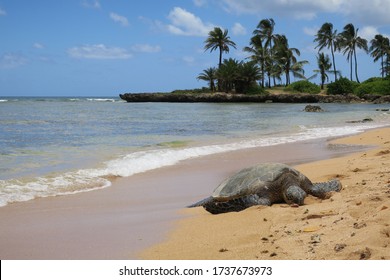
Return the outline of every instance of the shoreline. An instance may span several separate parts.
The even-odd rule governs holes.
[[[390,103],[390,96],[372,95],[366,95],[359,97],[353,94],[345,95],[329,95],[319,94],[297,93],[276,93],[253,94],[237,94],[217,92],[218,93],[179,93],[129,93],[119,94],[119,97],[129,103],[136,102],[161,102],[184,103],[195,103],[199,102],[206,103],[240,103],[244,102],[263,103],[340,103],[372,103],[377,104],[386,103]]]
[[[181,211],[183,218],[177,222],[174,228],[164,241],[141,252],[139,256],[143,259],[299,259],[390,259],[390,192],[390,127],[366,131],[356,135],[335,139],[330,142],[337,145],[371,145],[369,150],[357,152],[344,156],[313,161],[294,166],[306,175],[314,182],[328,180],[335,177],[339,178],[343,185],[341,192],[333,195],[330,199],[322,200],[310,196],[306,198],[305,205],[295,208],[282,204],[276,204],[269,207],[263,206],[254,206],[243,211],[216,215],[211,215],[202,208],[186,209]]]
[[[1,259],[133,259],[140,257],[140,252],[164,240],[175,226],[185,216],[193,214],[186,212],[185,206],[206,196],[222,180],[242,168],[261,162],[278,161],[293,165],[305,162],[311,162],[322,159],[337,157],[368,148],[359,146],[328,146],[325,138],[267,147],[247,149],[211,155],[183,161],[176,165],[157,169],[127,177],[115,179],[111,187],[96,191],[64,196],[42,198],[20,203],[16,203],[0,208],[0,233]]]
[[[267,147],[247,149],[211,155],[182,161],[178,164],[157,169],[127,177],[116,178],[111,187],[96,191],[64,196],[42,198],[20,203],[14,203],[0,208],[0,237],[0,259],[136,259],[148,248],[165,240],[177,223],[191,215],[185,207],[209,194],[223,179],[240,169],[260,162],[277,161],[293,165],[300,163],[317,161],[323,159],[338,157],[361,150],[367,150],[368,146],[342,145],[328,145],[327,138],[312,140]]]

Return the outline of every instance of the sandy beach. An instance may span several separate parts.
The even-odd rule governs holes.
[[[181,214],[189,216],[175,223],[175,228],[169,234],[165,241],[142,252],[140,257],[144,259],[296,259],[300,260],[339,259],[356,260],[363,259],[390,260],[390,127],[370,131],[357,135],[332,141],[335,145],[371,145],[373,149],[340,157],[297,165],[296,168],[305,174],[314,182],[336,178],[340,179],[343,185],[342,191],[333,195],[330,199],[322,200],[310,196],[306,198],[305,205],[295,208],[282,204],[252,207],[240,212],[212,215],[201,208],[183,210]]]
[[[14,203],[0,208],[0,259],[227,259],[248,259],[265,258],[290,259],[353,258],[388,259],[389,229],[389,190],[390,128],[368,131],[360,135],[336,141],[331,145],[324,139],[217,154],[183,161],[178,164],[114,180],[111,187],[97,191],[64,196],[42,198],[20,203]],[[328,200],[322,201],[308,197],[304,206],[295,209],[282,204],[269,207],[253,207],[242,212],[214,216],[201,209],[186,209],[185,206],[207,196],[226,177],[247,166],[270,161],[275,161],[290,164],[309,163],[297,167],[315,181],[323,181],[336,176],[342,180],[345,189]],[[371,150],[363,152],[357,144],[378,146]],[[340,156],[360,150],[359,154]]]

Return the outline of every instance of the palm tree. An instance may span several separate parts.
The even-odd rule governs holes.
[[[229,36],[228,35],[228,31],[227,29],[223,30],[219,27],[215,27],[214,29],[209,32],[208,37],[205,41],[205,48],[204,46],[205,51],[210,49],[210,52],[215,51],[213,50],[219,49],[219,65],[218,63],[219,68],[221,67],[222,63],[222,56],[223,52],[229,53],[229,46],[236,48],[236,44],[232,41],[231,41]]]
[[[303,61],[298,61],[295,55],[300,56],[300,51],[296,48],[289,48],[288,40],[285,35],[279,35],[275,41],[275,57],[280,69],[281,73],[285,72],[286,86],[290,84],[290,73],[292,73],[294,77],[303,78],[304,80],[304,73],[303,66],[309,62],[305,60]]]
[[[254,30],[253,33],[255,36],[259,36],[260,40],[262,41],[264,46],[265,52],[267,55],[267,59],[265,60],[265,64],[268,64],[268,83],[270,88],[271,71],[269,70],[274,67],[272,65],[273,61],[273,57],[274,53],[273,54],[274,43],[278,35],[274,34],[275,23],[273,19],[269,18],[270,19],[265,19],[261,20],[257,26],[257,29]],[[274,80],[274,85],[276,84],[275,79],[273,76]]]
[[[342,49],[344,55],[347,54],[347,60],[350,61],[351,79],[352,81],[352,56],[355,62],[355,72],[356,80],[359,84],[358,73],[358,68],[356,52],[356,48],[362,49],[368,52],[367,40],[362,38],[358,36],[358,32],[359,28],[355,29],[354,25],[350,23],[345,26],[342,33],[339,34],[339,39],[340,49]]]
[[[374,59],[374,62],[379,61],[377,60],[381,59],[381,70],[382,78],[386,75],[387,77],[387,70],[385,66],[385,60],[384,62],[385,57],[389,58],[390,52],[390,42],[389,38],[385,37],[381,34],[377,34],[374,39],[371,40],[371,45],[369,49],[369,51]]]
[[[214,92],[216,89],[215,85],[216,73],[217,70],[213,67],[211,67],[204,70],[203,71],[203,72],[198,75],[197,79],[200,80],[208,81],[211,92]]]
[[[326,55],[322,52],[318,54],[317,59],[318,69],[314,70],[315,73],[317,73],[310,78],[309,79],[316,77],[319,73],[321,77],[321,89],[325,89],[324,88],[325,81],[329,81],[329,77],[328,77],[327,73],[332,73],[335,71],[330,71],[332,64],[330,61],[329,55]],[[341,71],[338,71],[337,75],[341,75],[340,72]]]
[[[260,36],[256,35],[251,38],[250,45],[250,47],[246,47],[243,49],[245,52],[249,52],[251,54],[249,58],[250,58],[252,62],[258,63],[260,65],[261,81],[261,85],[264,89],[264,84],[265,74],[267,55],[267,51],[263,46]]]
[[[235,87],[237,93],[246,93],[251,86],[255,84],[257,80],[262,79],[263,75],[260,70],[260,69],[255,61],[244,62],[246,63],[241,62],[238,66],[238,77],[236,78]]]
[[[319,52],[324,48],[330,48],[331,52],[334,72],[335,78],[335,82],[337,79],[337,73],[335,61],[334,53],[338,48],[338,39],[337,30],[333,30],[333,24],[327,22],[322,25],[322,26],[318,31],[314,40],[314,42],[317,42],[318,44],[315,48],[319,47]]]
[[[261,20],[257,26],[257,28],[253,33],[254,35],[258,35],[263,39],[261,40],[265,40],[265,46],[268,47],[272,48],[272,41],[274,40],[275,36],[273,33],[274,31],[275,23],[273,19],[271,18],[267,19],[265,19]]]
[[[227,93],[231,91],[234,87],[235,81],[237,80],[239,71],[238,72],[239,67],[239,63],[236,59],[228,58],[230,59],[225,59],[217,71],[218,85],[219,89],[223,90]]]
[[[390,50],[387,54],[386,61],[385,60],[383,70],[386,74],[386,77],[390,77]]]

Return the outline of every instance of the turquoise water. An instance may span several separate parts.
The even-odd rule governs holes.
[[[15,201],[24,201],[40,197],[72,194],[111,186],[110,178],[117,176],[127,176],[157,168],[178,163],[183,160],[222,152],[308,140],[348,135],[376,127],[386,126],[390,124],[390,114],[375,109],[389,108],[389,105],[355,104],[320,104],[325,113],[307,113],[302,111],[306,104],[217,104],[203,103],[187,104],[165,103],[127,103],[117,98],[99,98],[71,97],[51,98],[47,97],[25,98],[0,97],[0,207]],[[345,123],[351,120],[360,120],[364,118],[372,118],[374,122],[364,123]]]

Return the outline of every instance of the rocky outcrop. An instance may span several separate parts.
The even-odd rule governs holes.
[[[386,96],[381,96],[373,101],[375,105],[376,104],[390,103],[390,95],[384,95]]]
[[[371,122],[374,120],[371,118],[367,118],[360,120],[346,121],[346,123],[362,123]]]
[[[201,102],[224,103],[232,102],[236,103],[243,102],[270,103],[350,103],[373,102],[380,100],[381,103],[390,102],[390,96],[377,97],[376,99],[370,100],[359,97],[355,95],[325,95],[303,94],[269,94],[255,95],[237,94],[215,93],[211,93],[195,94],[191,93],[185,94],[159,93],[139,93],[135,94],[131,93],[126,93],[124,94],[120,94],[120,98],[128,102],[163,102],[190,103]]]
[[[306,112],[324,112],[324,111],[320,106],[314,105],[307,105],[304,110]]]

